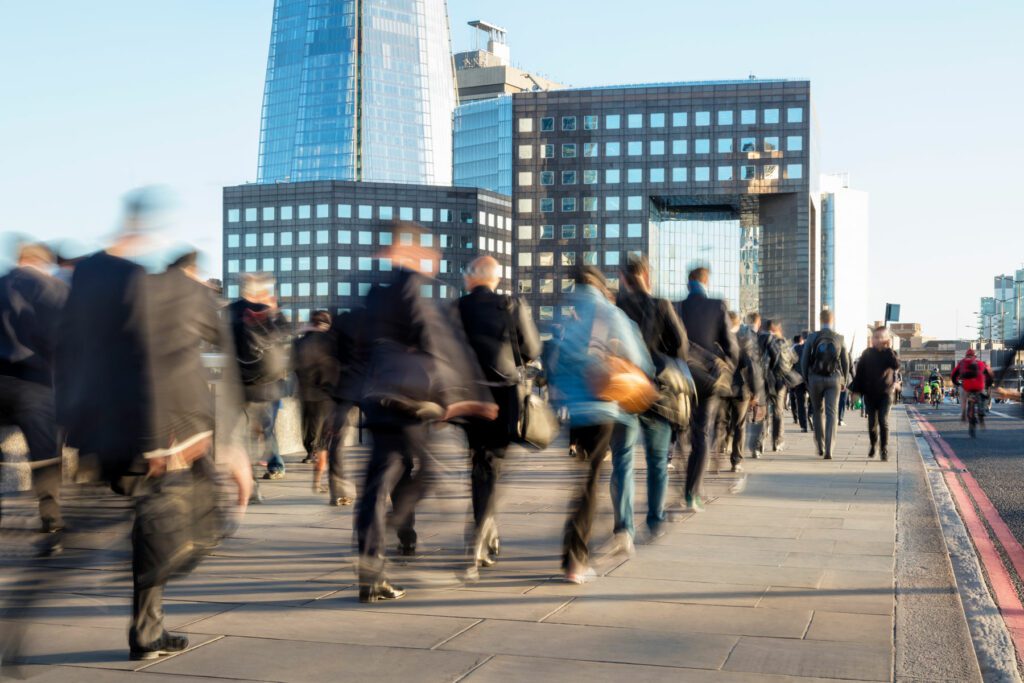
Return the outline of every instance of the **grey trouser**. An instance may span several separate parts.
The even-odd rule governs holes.
[[[808,390],[813,419],[815,444],[819,453],[831,458],[833,453],[833,445],[835,432],[838,424],[838,411],[841,388],[840,376],[820,376],[812,374],[808,379]]]

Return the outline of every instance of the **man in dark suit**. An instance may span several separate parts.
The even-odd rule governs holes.
[[[675,304],[678,315],[685,327],[689,339],[691,350],[701,353],[715,355],[728,360],[734,368],[739,360],[739,351],[735,337],[730,330],[726,307],[723,301],[709,298],[707,292],[710,275],[709,268],[699,267],[690,272],[688,286],[690,294],[687,298]],[[708,453],[714,439],[714,425],[718,410],[719,397],[699,388],[698,402],[690,425],[691,451],[687,467],[685,490],[684,495],[686,507],[693,512],[704,511],[700,495],[700,488],[707,461]]]
[[[751,408],[760,405],[764,405],[765,397],[763,370],[755,338],[751,331],[751,325],[755,331],[760,321],[760,315],[755,312],[747,314],[747,323],[741,326],[739,314],[729,312],[730,328],[736,338],[739,351],[739,359],[733,379],[733,396],[724,400],[723,410],[726,414],[726,433],[719,436],[725,438],[725,443],[731,444],[730,459],[733,472],[742,473],[747,422]],[[754,457],[759,457],[755,450]]]
[[[361,400],[367,365],[368,347],[366,336],[367,315],[365,309],[360,307],[343,313],[335,317],[331,329],[331,337],[334,344],[333,355],[339,367],[338,376],[330,393],[333,401],[328,446],[329,470],[329,504],[333,506],[350,506],[355,498],[355,485],[345,472],[345,450],[359,415],[358,405]]]
[[[0,279],[0,423],[16,425],[24,435],[32,463],[32,485],[38,499],[42,533],[52,535],[44,548],[44,555],[61,551],[60,532],[63,526],[59,497],[61,481],[61,454],[55,412],[53,385],[53,356],[57,338],[58,319],[68,294],[68,285],[50,274],[55,263],[52,252],[43,245],[25,243],[19,247],[16,267]]]
[[[838,425],[838,410],[841,390],[848,383],[850,375],[850,357],[846,349],[843,337],[832,329],[834,312],[825,308],[820,315],[821,329],[809,335],[805,344],[800,363],[801,373],[807,382],[814,428],[814,437],[819,457],[832,460],[834,435]]]
[[[394,228],[394,244],[380,255],[389,259],[393,268],[389,285],[373,287],[367,299],[367,322],[370,353],[362,406],[374,440],[356,516],[361,602],[400,599],[406,592],[388,581],[385,572],[385,522],[387,499],[390,494],[393,509],[392,520],[398,532],[402,555],[414,555],[417,539],[414,524],[414,508],[424,494],[431,475],[431,459],[426,450],[429,422],[475,415],[489,419],[497,418],[498,408],[483,385],[483,377],[456,325],[442,315],[431,299],[439,284],[428,275],[437,272],[440,258],[426,230],[416,224],[402,223]]]
[[[501,279],[501,265],[491,256],[481,256],[469,264],[464,277],[468,293],[459,299],[457,309],[469,344],[473,350],[499,411],[497,420],[467,419],[465,426],[471,457],[471,484],[474,527],[470,546],[473,566],[468,575],[475,576],[478,566],[492,567],[500,545],[494,518],[495,490],[505,452],[510,442],[512,420],[517,413],[513,412],[519,395],[520,374],[513,345],[518,349],[519,362],[525,363],[538,358],[542,350],[540,337],[527,304],[496,292]]]
[[[790,390],[790,408],[794,423],[799,425],[802,432],[806,433],[808,429],[807,408],[807,392],[806,381]],[[793,336],[792,354],[795,359],[794,371],[800,372],[800,363],[804,347],[805,333]]]
[[[297,392],[301,408],[302,438],[306,457],[304,463],[314,462],[313,493],[323,493],[327,490],[321,488],[322,475],[327,466],[330,428],[328,424],[333,408],[331,392],[338,378],[338,362],[334,355],[334,341],[331,335],[331,317],[329,311],[319,310],[310,315],[310,325],[299,338],[293,342],[293,362],[297,383]]]

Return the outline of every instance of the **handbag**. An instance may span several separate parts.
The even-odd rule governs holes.
[[[602,341],[603,333],[596,334],[592,327],[589,352],[592,356],[587,378],[594,395],[600,400],[617,404],[625,413],[636,414],[646,412],[658,400],[659,392],[643,370],[628,360],[613,352],[609,345]],[[598,310],[594,312],[595,318],[593,327],[606,327]]]
[[[675,357],[659,354],[661,369],[657,376],[659,395],[651,410],[676,428],[682,430],[687,428],[690,422],[693,403],[696,398],[696,389],[692,374],[686,363]]]
[[[533,381],[529,375],[524,363],[518,341],[518,329],[512,314],[513,301],[510,296],[507,302],[506,313],[513,356],[518,375],[515,394],[516,399],[514,405],[510,407],[509,423],[510,433],[514,442],[540,450],[546,449],[556,438],[560,428],[560,424],[554,411],[545,399],[533,391]]]
[[[687,363],[700,396],[732,397],[734,392],[733,381],[735,370],[731,362],[709,351],[691,340]]]

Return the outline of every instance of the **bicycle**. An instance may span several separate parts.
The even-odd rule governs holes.
[[[930,401],[934,409],[938,409],[943,401],[943,397],[941,392],[933,389]]]
[[[979,424],[984,428],[984,420],[985,414],[984,401],[981,392],[969,392],[967,399],[968,403],[967,408],[967,417],[969,434],[971,438],[976,438],[977,427]]]

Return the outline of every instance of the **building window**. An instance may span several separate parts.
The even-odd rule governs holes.
[[[412,207],[399,207],[399,216],[400,220],[407,221],[412,221],[414,213]]]
[[[538,258],[538,265],[542,267],[550,267],[554,266],[554,252],[542,252],[537,254]]]
[[[583,224],[583,239],[596,239],[598,236],[598,228],[597,224]]]
[[[642,238],[642,225],[639,223],[632,223],[627,225],[627,238]]]
[[[649,168],[649,182],[654,183],[663,183],[665,180],[665,168]]]
[[[583,211],[590,212],[598,211],[599,210],[597,197],[583,197]]]
[[[378,209],[378,213],[379,219],[384,220],[392,220],[394,215],[393,211],[393,207],[387,206],[379,206]]]
[[[539,174],[540,184],[543,186],[547,186],[554,185],[554,181],[555,177],[554,171],[541,171]]]
[[[576,212],[576,197],[563,197],[561,200],[561,212]]]
[[[362,283],[358,283],[358,287],[357,291],[359,296],[366,296],[370,291],[372,286],[371,283],[364,283],[360,282]]]
[[[351,257],[347,256],[337,256],[336,269],[339,271],[350,271],[352,268],[352,261]]]
[[[230,259],[227,264],[228,266],[228,273],[239,273],[239,259]]]
[[[665,128],[665,113],[651,113],[649,116],[649,124],[651,128]]]
[[[298,219],[309,219],[311,216],[311,205],[300,205],[298,208]]]
[[[297,261],[297,269],[301,271],[310,271],[311,257],[299,257]]]
[[[560,265],[568,267],[575,266],[576,262],[576,257],[575,252],[570,251],[560,252]]]
[[[700,182],[705,182],[710,180],[710,167],[695,167],[695,181]]]
[[[598,153],[599,143],[583,143],[583,156],[589,158],[594,158],[598,157]]]
[[[562,278],[561,281],[560,288],[561,292],[565,293],[574,291],[575,281],[571,278]]]
[[[367,220],[372,219],[373,215],[373,207],[369,205],[358,205],[358,218],[363,220]]]
[[[280,220],[284,221],[293,219],[293,206],[281,206],[279,214]]]
[[[582,118],[584,119],[583,126],[584,130],[598,130],[598,116],[594,115],[587,115]]]
[[[688,141],[684,139],[677,139],[672,141],[672,154],[677,155],[684,155],[688,153]]]
[[[729,181],[733,179],[733,168],[730,166],[719,166],[717,169],[717,177],[718,181]]]
[[[363,271],[368,271],[372,270],[372,257],[358,257],[358,270]]]
[[[532,267],[532,253],[528,252],[520,252],[518,255],[518,266],[523,267]]]
[[[291,257],[283,257],[279,259],[279,270],[282,272],[290,272],[293,266]]]
[[[562,171],[561,176],[561,183],[564,185],[575,185],[577,181],[576,171]]]
[[[517,202],[517,208],[519,213],[524,214],[532,213],[533,209],[533,200],[530,198],[519,198]]]
[[[424,233],[420,235],[420,246],[427,248],[433,248],[434,244],[434,235],[430,233]]]
[[[348,245],[352,243],[350,230],[339,230],[337,234],[337,239],[338,243],[344,245]]]
[[[540,211],[543,213],[550,213],[554,211],[554,198],[540,198]]]
[[[791,107],[787,109],[787,123],[803,123],[803,107]]]
[[[554,225],[541,225],[540,228],[540,232],[539,239],[554,239]]]
[[[606,123],[605,128],[613,130],[621,128],[621,116],[617,114],[610,114],[606,116]]]
[[[328,295],[328,282],[316,282],[316,296],[324,297]]]
[[[555,154],[555,144],[545,144],[541,146],[541,157],[547,159],[554,158]]]
[[[525,133],[533,132],[533,123],[534,123],[532,118],[520,118],[518,121],[518,129],[520,133]]]
[[[279,295],[282,297],[292,297],[293,288],[291,283],[280,283],[278,287],[279,287]]]
[[[803,140],[802,136],[787,136],[787,151],[803,151]]]
[[[628,141],[627,144],[627,155],[632,156],[639,156],[643,154],[643,141]]]
[[[605,211],[616,211],[620,210],[620,197],[616,196],[605,196]]]
[[[444,223],[448,223],[452,222],[452,211],[449,209],[440,209],[440,222]]]
[[[343,283],[339,282],[337,285],[337,296],[351,296],[351,283]]]
[[[699,111],[695,113],[695,126],[709,126],[711,121],[711,116],[710,112],[704,111]]]
[[[245,247],[257,247],[257,233],[247,233],[244,237],[244,243]]]
[[[605,184],[618,184],[620,181],[620,169],[605,169]]]
[[[628,168],[627,171],[627,183],[638,183],[642,182],[642,168]]]
[[[756,140],[754,137],[744,137],[740,139],[740,152],[753,152],[757,151]]]
[[[317,230],[316,233],[316,244],[329,244],[329,230]]]
[[[764,137],[763,146],[765,152],[777,151],[779,148],[779,137],[775,136]]]
[[[555,125],[553,117],[542,117],[541,120],[541,132],[550,132],[555,130]]]
[[[363,245],[373,245],[373,233],[370,231],[358,231],[358,244]]]
[[[665,151],[665,142],[662,140],[653,140],[649,142],[649,153],[652,155],[664,155]]]
[[[744,165],[740,167],[741,172],[740,174],[740,178],[747,181],[756,180],[756,167],[752,165]]]
[[[720,154],[728,154],[733,152],[733,138],[718,138],[717,141],[717,152]]]
[[[562,144],[561,153],[563,158],[576,158],[577,154],[577,147],[575,143],[570,143],[566,144]]]
[[[329,267],[329,257],[325,256],[316,256],[316,270],[327,270]]]
[[[642,196],[627,196],[627,211],[637,211],[642,210]]]
[[[390,272],[392,269],[392,262],[390,258],[378,258],[378,269],[382,272]],[[447,262],[442,260],[441,264],[445,264]]]
[[[610,141],[605,143],[605,156],[610,157],[616,157],[620,155],[621,147],[621,143],[617,141]]]
[[[275,220],[275,207],[272,206],[268,207],[262,207],[262,221],[271,221]]]
[[[293,233],[289,232],[281,232],[280,235],[279,244],[282,246],[292,246],[293,242]]]
[[[598,184],[598,170],[583,170],[583,184],[587,185]]]
[[[528,240],[532,239],[532,225],[520,225],[518,228],[518,238],[521,240]]]
[[[244,267],[246,272],[256,272],[257,268],[257,259],[244,259]]]
[[[779,180],[780,174],[779,166],[776,164],[771,164],[763,166],[763,180],[771,180],[775,181]]]
[[[539,320],[553,320],[554,316],[554,307],[549,305],[539,306]]]
[[[528,280],[520,280],[518,283],[518,292],[521,294],[531,294],[533,290],[532,281]]]
[[[612,223],[605,226],[605,238],[620,238],[620,225]]]
[[[779,108],[771,108],[769,109],[765,109],[763,115],[763,123],[768,124],[779,124]]]
[[[229,223],[235,223],[239,222],[240,218],[240,209],[229,209],[227,213],[227,219]]]
[[[262,246],[267,247],[271,247],[275,246],[275,233],[269,232],[271,233],[263,233],[262,238]]]
[[[599,265],[598,258],[598,251],[583,251],[583,265],[592,265],[596,266]]]
[[[227,248],[238,248],[240,244],[240,239],[238,234],[230,234],[227,238]]]
[[[311,287],[309,283],[298,283],[297,288],[299,297],[306,297],[310,296]]]
[[[710,139],[696,139],[695,142],[695,154],[710,154]]]
[[[429,223],[434,221],[434,212],[433,208],[427,207],[421,207],[419,210],[419,221],[422,223]]]
[[[729,110],[722,110],[717,112],[717,122],[719,126],[728,126],[733,125],[733,111]]]
[[[255,222],[257,219],[257,208],[245,208],[245,222]]]
[[[533,158],[533,145],[519,145],[518,150],[518,158],[521,160],[527,160]]]
[[[741,110],[740,123],[743,125],[751,125],[756,124],[756,110],[750,109]]]
[[[643,124],[643,114],[629,114],[627,117],[627,127],[631,129],[637,129],[642,128]]]
[[[674,167],[672,170],[672,182],[687,182],[687,167]]]
[[[326,204],[317,204],[316,207],[316,216],[318,219],[325,218],[329,218],[329,206]]]
[[[561,225],[561,239],[576,239],[576,225]]]
[[[562,131],[576,131],[576,116],[563,116],[561,120]]]
[[[802,164],[788,164],[786,167],[786,177],[789,179],[801,179],[803,176],[803,168]]]
[[[605,260],[605,265],[610,266],[618,266],[620,262],[618,257],[620,256],[618,251],[606,251],[604,256]]]
[[[672,127],[686,127],[688,124],[688,112],[674,112],[672,115]]]

